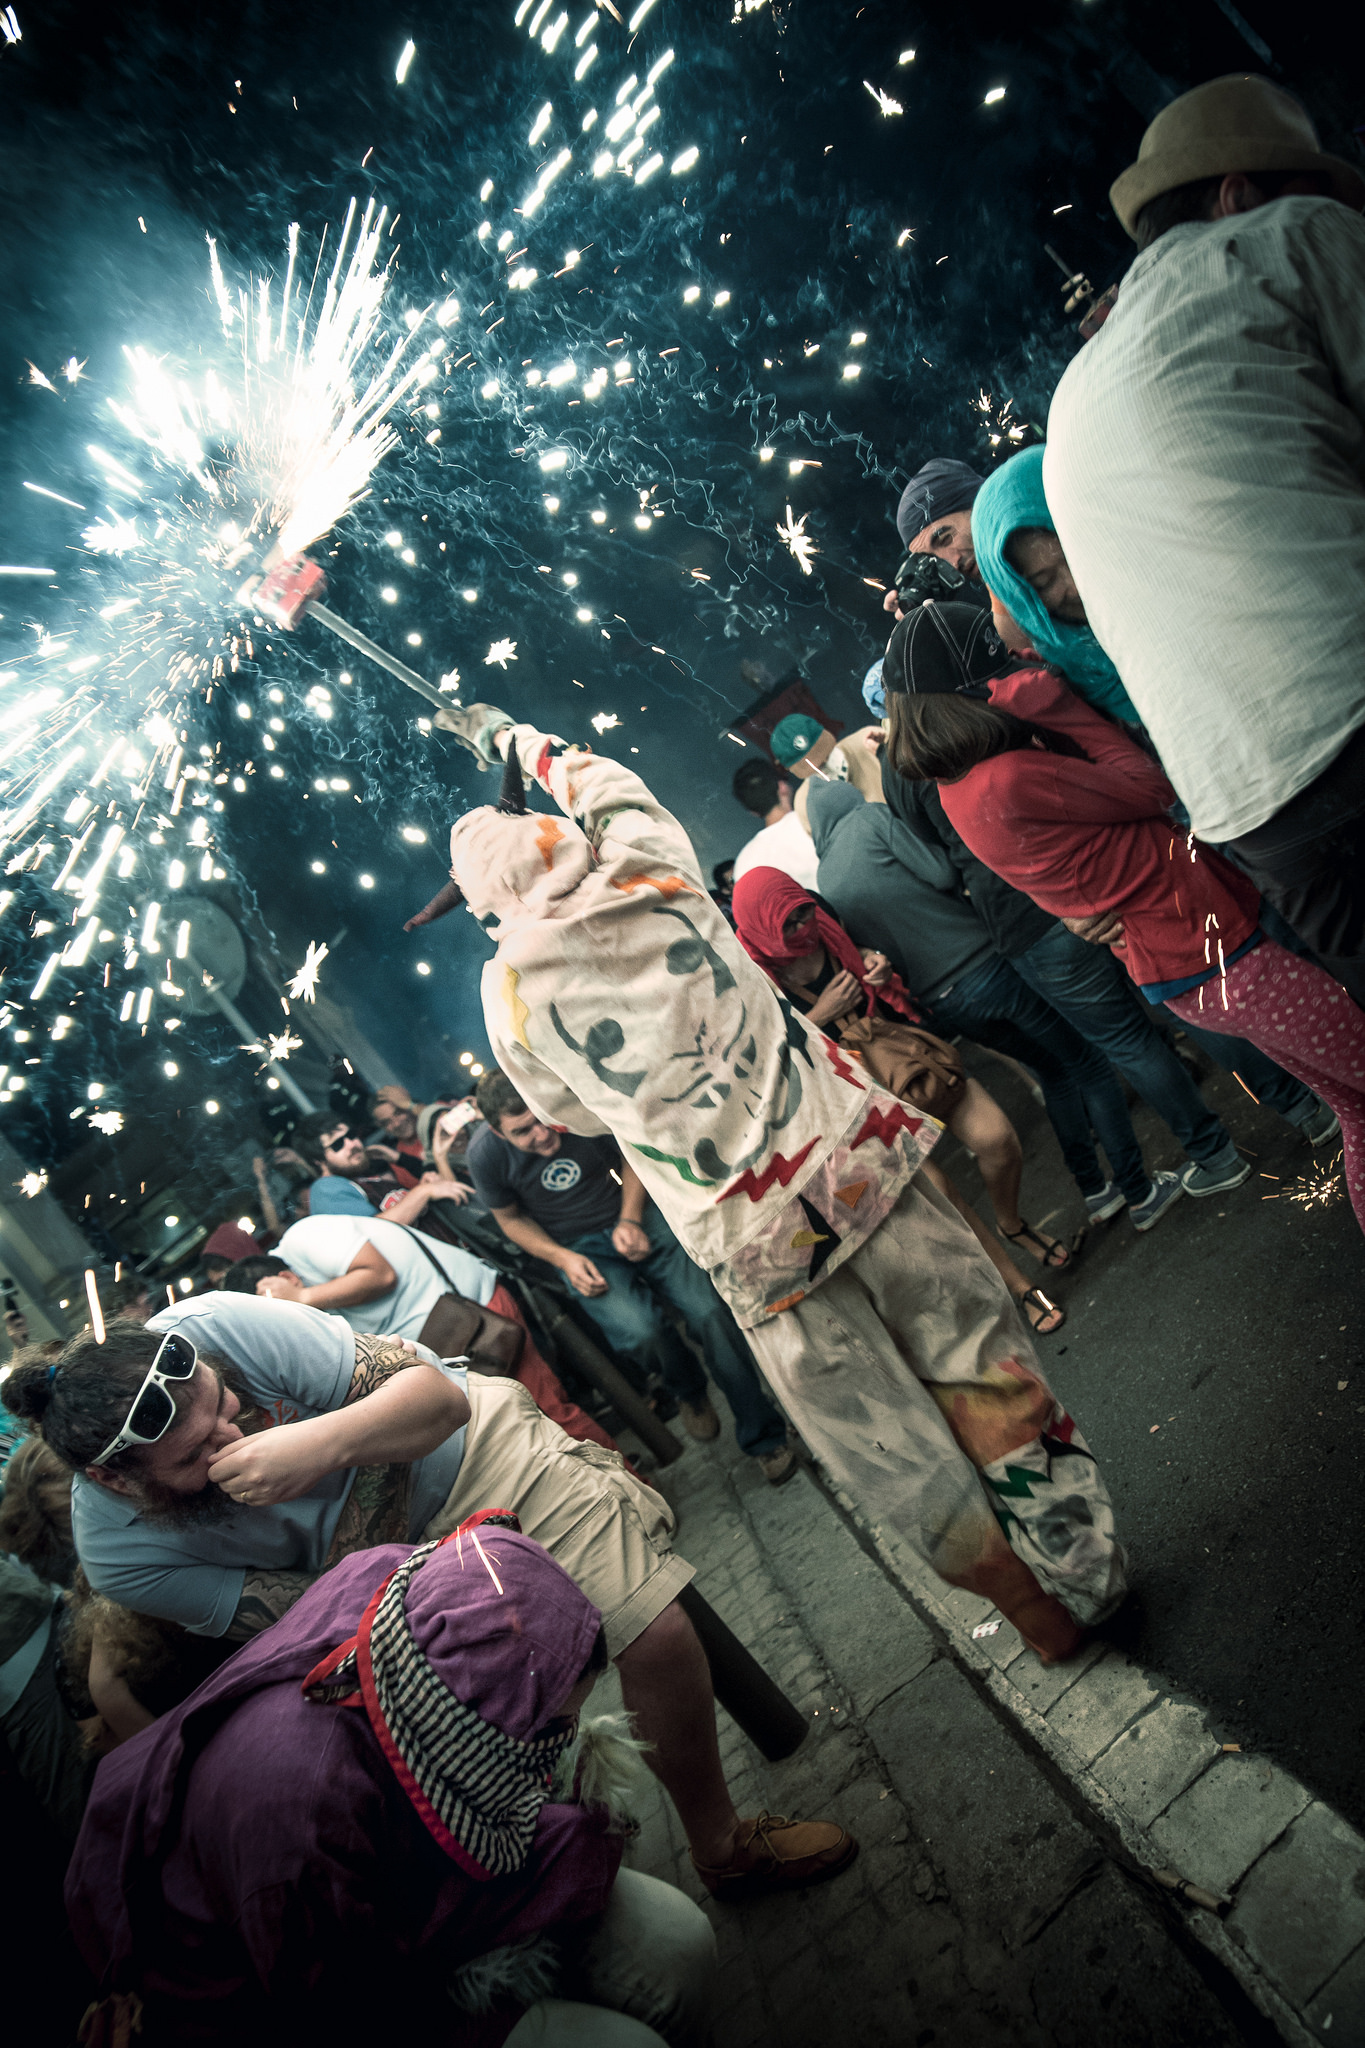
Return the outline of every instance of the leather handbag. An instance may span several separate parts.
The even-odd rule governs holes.
[[[960,1054],[952,1045],[918,1026],[875,1016],[857,1016],[839,1021],[841,1044],[855,1055],[875,1081],[895,1095],[942,1122],[963,1099],[967,1079]]]
[[[463,1297],[452,1288],[448,1274],[417,1232],[398,1224],[417,1245],[439,1275],[444,1291],[430,1312],[416,1340],[443,1358],[467,1359],[470,1369],[494,1376],[514,1376],[523,1356],[527,1332],[521,1324]]]

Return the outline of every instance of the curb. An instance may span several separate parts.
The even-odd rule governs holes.
[[[1102,1642],[1093,1644],[1069,1666],[1044,1667],[988,1600],[942,1583],[900,1537],[871,1522],[814,1461],[807,1469],[923,1617],[940,1630],[958,1664],[973,1675],[1032,1745],[1043,1754],[1154,1886],[1172,1894],[1172,1874],[1228,1903],[1223,1916],[1193,1903],[1185,1916],[1188,1930],[1231,1976],[1291,2048],[1361,2048],[1365,2041],[1365,1840],[1344,1820],[1270,1760],[1223,1747],[1203,1708],[1175,1697],[1166,1682]],[[995,1621],[991,1634],[975,1637],[972,1630]]]

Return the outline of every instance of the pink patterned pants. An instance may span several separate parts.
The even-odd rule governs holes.
[[[1324,969],[1267,940],[1217,978],[1167,1002],[1168,1009],[1202,1028],[1249,1039],[1312,1089],[1333,1109],[1341,1124],[1347,1189],[1358,1221],[1365,1231],[1365,1013]]]

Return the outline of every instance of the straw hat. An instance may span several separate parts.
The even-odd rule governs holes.
[[[1266,79],[1243,73],[1217,78],[1178,97],[1155,118],[1142,137],[1137,162],[1123,172],[1110,189],[1111,202],[1125,230],[1136,239],[1136,216],[1150,200],[1185,183],[1239,171],[1313,171],[1330,179],[1333,195],[1357,211],[1365,205],[1365,176],[1348,162],[1321,151],[1311,118],[1296,99]]]

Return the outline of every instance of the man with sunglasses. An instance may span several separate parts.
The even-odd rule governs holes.
[[[144,1328],[113,1320],[101,1345],[90,1331],[68,1342],[57,1360],[18,1364],[6,1382],[6,1400],[74,1470],[73,1528],[77,1552],[94,1589],[125,1605],[229,1642],[244,1641],[280,1617],[327,1566],[361,1547],[441,1537],[483,1508],[510,1508],[601,1609],[608,1646],[656,1772],[674,1799],[704,1880],[722,1896],[795,1888],[842,1870],[857,1848],[838,1824],[739,1817],[721,1767],[709,1668],[700,1642],[677,1600],[694,1569],[670,1547],[675,1518],[661,1495],[634,1477],[617,1454],[571,1441],[515,1380],[474,1375],[411,1344],[356,1334],[342,1318],[301,1304],[221,1292],[164,1309]]]
[[[422,1217],[433,1198],[463,1203],[469,1199],[469,1190],[459,1183],[434,1173],[425,1173],[416,1186],[406,1188],[384,1164],[377,1163],[352,1125],[334,1112],[322,1111],[304,1120],[293,1134],[293,1150],[320,1175],[309,1190],[309,1216],[335,1215],[369,1217],[381,1210],[389,1221],[410,1225]]]

